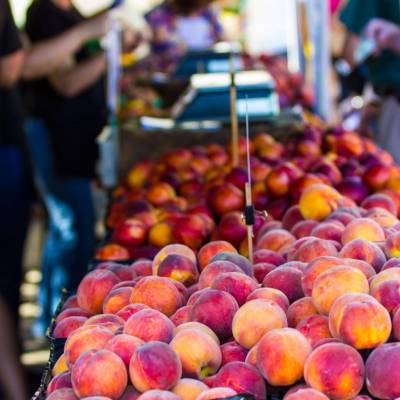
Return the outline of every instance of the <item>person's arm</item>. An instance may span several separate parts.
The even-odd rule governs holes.
[[[0,58],[0,87],[6,88],[10,88],[15,85],[19,78],[23,64],[24,58],[24,52],[21,50],[18,51],[11,54]]]
[[[87,89],[99,79],[106,69],[106,58],[105,54],[101,54],[86,61],[76,65],[64,66],[66,67],[60,69],[49,77],[49,79],[54,89],[66,97],[73,97]]]
[[[396,54],[400,54],[400,26],[396,24],[386,20],[378,18],[374,18],[367,26],[365,30],[365,35],[375,40],[379,50],[387,49],[392,51],[396,53]]]
[[[102,37],[106,32],[107,14],[103,14],[89,20],[52,39],[36,43],[30,48],[27,51],[26,57],[22,72],[22,77],[28,80],[37,78],[52,73],[64,63],[66,59],[70,58],[85,42],[93,38]]]

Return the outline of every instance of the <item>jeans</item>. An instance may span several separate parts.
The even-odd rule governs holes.
[[[94,249],[94,228],[95,220],[90,178],[62,178],[56,175],[53,154],[46,125],[40,119],[31,119],[27,121],[25,131],[37,188],[42,197],[47,209],[49,220],[47,237],[43,252],[42,271],[43,276],[39,293],[39,301],[42,313],[35,327],[35,333],[39,335],[43,334],[48,325],[60,299],[62,289],[74,291],[85,274]]]

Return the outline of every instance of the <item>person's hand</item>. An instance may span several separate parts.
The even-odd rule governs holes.
[[[84,24],[85,31],[87,35],[87,39],[91,39],[100,38],[106,35],[108,27],[108,21],[109,13],[105,12],[87,20]]]
[[[370,21],[365,30],[366,37],[373,39],[376,43],[379,50],[389,49],[397,52],[400,41],[400,26],[387,20],[376,18]]]

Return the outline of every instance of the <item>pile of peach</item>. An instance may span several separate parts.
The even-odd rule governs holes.
[[[97,258],[103,260],[118,260],[152,258],[164,246],[175,243],[184,244],[195,250],[211,240],[226,240],[233,244],[243,255],[247,255],[246,229],[241,218],[245,200],[244,187],[248,179],[245,167],[230,168],[230,148],[214,144],[208,146],[174,150],[167,153],[157,161],[143,161],[134,166],[123,183],[115,192],[107,223],[112,233],[107,246],[98,250]],[[288,209],[297,204],[305,190],[314,184],[324,184],[334,188],[345,197],[338,204],[342,207],[361,206],[374,214],[389,212],[397,217],[400,204],[400,168],[395,165],[390,155],[376,147],[370,140],[339,129],[325,133],[316,128],[308,127],[293,136],[285,146],[266,134],[258,134],[251,143],[252,185],[254,206],[259,210],[267,210],[274,219],[281,221]],[[241,139],[240,152],[244,164],[246,145]],[[264,220],[257,215],[255,230],[259,229]],[[318,216],[308,213],[305,218],[316,220]],[[294,231],[302,230],[303,224]],[[388,203],[386,195],[392,199]],[[303,202],[313,201],[306,198]],[[372,194],[378,195],[371,199]]]

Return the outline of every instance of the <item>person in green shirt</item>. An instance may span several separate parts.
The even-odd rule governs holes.
[[[369,38],[374,40],[376,44],[376,51],[366,62],[368,80],[372,85],[376,94],[380,95],[382,99],[381,103],[378,128],[376,135],[376,140],[379,145],[393,155],[396,162],[400,164],[400,0],[349,0],[341,14],[341,19],[348,31],[344,49],[344,56],[350,64],[355,64],[354,57],[355,51],[362,38]]]

